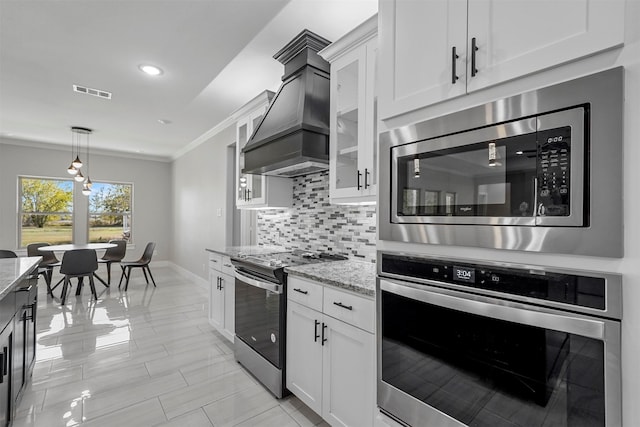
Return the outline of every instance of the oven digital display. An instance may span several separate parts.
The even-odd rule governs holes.
[[[475,283],[475,270],[471,268],[462,267],[458,266],[453,266],[454,274],[454,281],[461,281],[467,283]]]

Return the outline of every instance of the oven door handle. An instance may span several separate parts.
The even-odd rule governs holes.
[[[424,285],[418,285],[414,287],[409,283],[402,283],[380,278],[380,289],[391,293],[438,306],[493,319],[498,319],[515,323],[575,334],[600,340],[605,340],[606,326],[616,322],[570,313],[563,313],[555,310],[523,305],[516,302],[500,300],[489,297],[471,294],[464,294],[451,290],[430,288],[426,290]]]
[[[283,292],[283,285],[262,281],[239,272],[236,269],[235,274],[235,278],[251,286],[267,290],[275,293],[282,294]]]

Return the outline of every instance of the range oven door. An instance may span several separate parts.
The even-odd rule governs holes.
[[[275,283],[254,275],[249,272],[235,270],[235,329],[236,337],[242,340],[247,345],[277,368],[282,369],[283,365],[284,343],[280,335],[284,332],[284,301],[283,284]]]
[[[454,426],[469,425],[514,426],[518,425],[579,427],[621,426],[620,321],[577,314],[432,286],[378,278],[378,406],[387,414],[411,426]]]

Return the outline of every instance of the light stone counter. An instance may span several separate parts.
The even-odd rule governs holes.
[[[334,261],[317,263],[285,268],[285,271],[290,275],[297,276],[315,281],[327,285],[333,286],[368,296],[375,296],[376,264],[367,262],[348,260],[342,261]]]
[[[235,258],[246,256],[251,256],[268,254],[288,252],[289,250],[283,247],[279,246],[233,246],[231,247],[225,247],[221,249],[210,248],[206,248],[206,251],[228,256]]]
[[[0,300],[13,291],[14,287],[24,278],[36,268],[42,258],[40,257],[20,257],[16,258],[6,258],[0,259]]]

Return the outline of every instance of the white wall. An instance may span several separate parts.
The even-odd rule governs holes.
[[[640,364],[640,284],[640,193],[638,189],[640,178],[640,28],[640,1],[627,1],[625,32],[625,44],[623,48],[606,52],[572,63],[435,105],[392,120],[379,127],[381,131],[438,116],[504,97],[622,65],[625,69],[624,140],[623,188],[624,232],[624,257],[620,259],[550,254],[543,254],[470,248],[451,247],[435,245],[409,245],[378,241],[378,249],[401,250],[470,259],[511,262],[618,273],[623,275],[622,367],[623,411],[623,422],[625,426],[640,426]]]
[[[139,257],[148,241],[157,242],[154,261],[170,259],[171,241],[171,175],[171,167],[168,161],[146,160],[92,153],[90,160],[90,175],[93,182],[108,181],[134,183],[133,228],[133,239],[134,247],[129,248],[126,259],[135,259]],[[43,148],[36,146],[32,143],[4,138],[0,140],[0,248],[17,249],[17,234],[18,220],[17,216],[18,176],[30,176],[69,179],[66,170],[70,162],[70,150]],[[76,241],[82,243],[81,239],[86,239],[87,218],[76,218],[77,224],[76,228],[84,228],[75,232]],[[76,184],[76,204],[86,204],[88,199],[79,192]]]
[[[171,257],[173,263],[186,270],[203,278],[208,277],[208,256],[204,248],[222,249],[231,243],[232,229],[227,225],[228,215],[233,213],[234,205],[228,208],[227,191],[236,185],[232,182],[227,182],[228,175],[232,175],[234,164],[227,161],[228,146],[235,142],[235,123],[175,160],[172,165],[173,175],[173,250]]]

